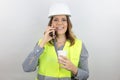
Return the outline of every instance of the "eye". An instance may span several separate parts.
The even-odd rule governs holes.
[[[52,20],[55,21],[55,22],[59,20],[57,19]]]
[[[62,19],[63,22],[68,21],[66,19]]]

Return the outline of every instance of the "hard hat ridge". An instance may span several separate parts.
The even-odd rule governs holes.
[[[49,13],[48,16],[49,18],[55,15],[66,15],[71,16],[71,13],[69,8],[67,4],[63,3],[55,3],[57,4],[53,4],[49,9]]]

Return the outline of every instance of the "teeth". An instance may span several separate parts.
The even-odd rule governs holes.
[[[58,29],[63,29],[63,27],[58,27]]]

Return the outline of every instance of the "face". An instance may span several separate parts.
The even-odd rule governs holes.
[[[67,17],[64,15],[56,15],[58,16],[54,16],[52,22],[53,27],[56,28],[57,35],[65,35],[65,33],[67,30],[67,24],[68,26],[67,21]]]

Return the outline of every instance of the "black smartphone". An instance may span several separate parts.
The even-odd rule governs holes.
[[[52,33],[54,32],[50,32],[49,35],[50,36],[52,37],[56,35],[56,30],[54,34]],[[50,24],[50,26],[51,26],[51,25]]]
[[[49,36],[53,37],[53,32],[51,32],[50,31]]]

